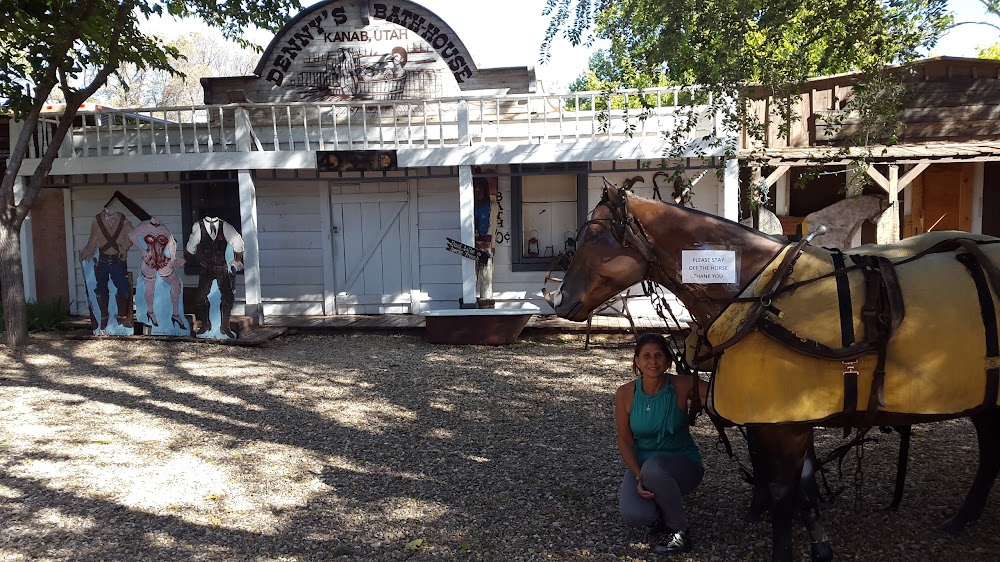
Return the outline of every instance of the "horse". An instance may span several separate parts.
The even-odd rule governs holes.
[[[591,310],[624,289],[647,279],[668,289],[685,305],[695,324],[696,342],[686,351],[694,364],[714,363],[706,409],[710,415],[754,429],[757,466],[766,480],[772,519],[772,561],[791,561],[793,549],[791,527],[810,468],[814,427],[901,426],[970,416],[979,437],[979,466],[964,503],[940,529],[956,534],[979,518],[1000,467],[1000,409],[997,405],[997,378],[1000,373],[995,288],[1000,287],[1000,238],[957,232],[937,232],[909,238],[895,245],[867,245],[852,249],[849,255],[809,245],[807,237],[793,244],[720,217],[684,207],[627,195],[626,191],[608,186],[577,237],[577,249],[557,290],[544,296],[560,318],[583,322]],[[908,383],[907,360],[924,358],[930,351],[943,360],[928,366],[941,368],[950,361],[965,368],[969,382],[983,378],[983,385],[955,383],[955,377],[923,377]],[[947,337],[955,323],[974,324],[954,301],[967,292],[983,316],[983,337]],[[815,559],[832,559],[832,550],[817,520],[807,519]],[[910,411],[897,405],[901,396],[931,399],[955,398],[949,404],[922,405]],[[683,268],[708,267],[706,275],[722,275],[722,282],[710,283]],[[821,287],[835,286],[833,304],[822,305]],[[834,308],[826,322],[812,322],[822,307]],[[841,327],[839,335],[816,334],[818,328]],[[914,339],[924,352],[900,353]],[[904,315],[905,292],[918,292]],[[811,388],[831,379],[844,388]],[[723,265],[691,264],[698,259],[719,259]],[[799,372],[792,384],[773,376]],[[920,337],[941,338],[939,349]],[[926,272],[938,270],[946,273],[944,281]],[[749,382],[744,370],[757,371]]]

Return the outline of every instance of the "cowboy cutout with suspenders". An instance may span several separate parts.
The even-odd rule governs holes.
[[[84,267],[85,281],[87,277],[87,260],[93,259],[94,292],[100,312],[100,320],[98,325],[96,318],[92,321],[94,329],[104,333],[132,334],[133,324],[131,316],[132,299],[131,288],[127,275],[127,254],[132,245],[128,235],[132,228],[131,222],[120,212],[112,211],[106,207],[95,216],[87,244],[80,252],[79,258]],[[116,289],[114,324],[111,321],[110,298],[110,282]]]

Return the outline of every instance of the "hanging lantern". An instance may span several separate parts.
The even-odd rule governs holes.
[[[567,237],[564,246],[564,250],[566,254],[571,254],[575,253],[576,249],[576,240],[571,232],[566,232]]]
[[[539,242],[537,238],[537,230],[532,230],[529,234],[529,239],[527,245],[527,253],[529,257],[539,257]]]

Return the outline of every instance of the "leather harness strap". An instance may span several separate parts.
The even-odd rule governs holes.
[[[782,282],[791,275],[796,261],[812,237],[800,239],[783,257],[773,276],[769,279],[758,296],[753,299],[755,303],[745,318],[743,323],[733,336],[718,345],[711,345],[705,340],[709,348],[704,356],[695,358],[695,362],[699,362],[711,356],[720,354],[726,349],[738,343],[751,332],[759,327],[764,318],[763,314],[766,310],[773,309],[771,299]]]
[[[836,272],[835,278],[837,287],[842,339],[842,347],[846,349],[854,345],[855,341],[853,310],[849,281],[846,269],[846,263],[844,253],[837,249],[831,256]],[[844,373],[844,414],[853,414],[856,410],[858,391],[858,378],[859,374],[854,368],[847,368]]]
[[[124,215],[119,215],[114,234],[110,234],[100,217],[97,218],[97,223],[108,242],[100,247],[100,252],[105,254],[108,249],[114,249],[119,256],[121,251],[117,243],[117,239],[124,225]]]
[[[998,392],[1000,388],[1000,341],[998,341],[998,330],[996,318],[996,312],[990,288],[983,270],[983,265],[972,252],[957,254],[957,258],[968,270],[976,286],[984,328],[986,352],[986,382],[983,405],[987,407],[991,407],[997,405]]]
[[[878,407],[885,407],[884,393],[885,367],[888,341],[895,329],[901,324],[904,314],[902,295],[894,265],[887,258],[872,256],[851,256],[858,263],[864,265],[865,286],[866,290],[865,302],[861,310],[862,322],[865,328],[865,339],[875,346],[877,353],[877,360],[867,409],[869,413],[874,413]]]

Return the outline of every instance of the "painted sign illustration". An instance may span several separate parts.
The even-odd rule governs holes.
[[[140,272],[142,292],[141,297],[137,289],[135,303],[136,317],[145,323],[152,335],[190,335],[190,328],[184,316],[181,299],[182,282],[177,270],[184,265],[184,258],[177,255],[177,243],[170,230],[155,217],[151,218],[133,229],[127,236],[141,252]]]
[[[127,270],[127,254],[133,242],[128,237],[133,225],[123,214],[105,207],[93,220],[88,241],[79,254],[91,320],[91,326],[95,335],[130,335],[134,334],[132,310],[132,293]]]
[[[195,314],[198,321],[197,337],[222,339],[239,337],[230,327],[231,313],[235,299],[236,273],[243,269],[242,257],[244,249],[243,239],[233,226],[215,216],[206,216],[194,225],[185,249],[201,267],[198,286],[194,300]]]
[[[346,3],[333,1],[323,4],[303,14],[283,29],[267,49],[256,71],[260,78],[257,97],[274,98],[268,91],[283,90],[282,98],[315,101],[372,101],[406,99],[421,99],[458,94],[462,83],[472,78],[477,71],[467,50],[457,36],[445,23],[421,6],[408,2],[368,2]]]

